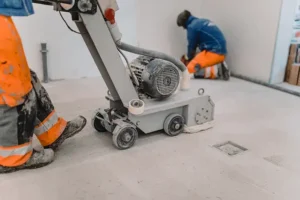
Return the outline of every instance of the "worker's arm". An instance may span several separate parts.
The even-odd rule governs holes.
[[[196,36],[196,32],[192,30],[188,30],[187,32],[188,46],[188,50],[187,54],[188,60],[192,60],[194,57],[196,52],[197,44]]]

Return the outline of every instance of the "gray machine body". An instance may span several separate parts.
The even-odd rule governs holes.
[[[130,67],[133,72],[137,78],[139,83],[136,87],[139,94],[140,99],[149,98],[160,100],[163,100],[171,96],[175,92],[179,85],[180,79],[180,75],[178,70],[176,66],[169,62],[163,60],[145,56],[140,56],[131,62]]]
[[[101,108],[97,109],[94,117],[92,123],[95,129],[100,132],[108,132],[112,133],[113,143],[117,148],[122,150],[127,149],[134,145],[140,131],[146,134],[162,130],[169,136],[176,136],[182,132],[185,126],[191,127],[203,125],[214,120],[214,104],[209,96],[204,95],[204,89],[200,88],[198,81],[192,81],[190,90],[183,91],[179,90],[180,76],[181,71],[187,72],[185,66],[178,60],[165,54],[132,46],[121,42],[121,35],[113,19],[105,20],[115,12],[110,6],[116,4],[116,0],[33,0],[34,3],[38,3],[53,6],[55,10],[71,13],[72,18],[75,22],[81,35],[87,46],[103,78],[108,89],[106,98],[111,105],[107,108]],[[119,53],[123,54],[120,49],[142,55],[147,55],[147,58],[140,56],[130,64],[126,69]],[[69,4],[71,6],[66,6],[61,2]],[[108,8],[106,3],[110,3]]]
[[[210,97],[199,93],[199,88],[193,86],[193,83],[191,89],[187,91],[179,91],[164,100],[148,99],[144,99],[145,105],[145,110],[143,114],[139,115],[134,115],[128,112],[129,102],[134,99],[139,99],[139,94],[131,80],[129,75],[124,65],[116,47],[116,45],[104,19],[100,9],[98,9],[98,12],[93,15],[84,14],[80,14],[82,21],[76,23],[89,50],[109,90],[109,94],[107,98],[110,102],[110,110],[120,110],[122,113],[113,113],[113,117],[109,116],[103,109],[98,110],[103,116],[103,118],[106,129],[112,132],[116,126],[122,126],[123,121],[127,121],[133,126],[147,134],[153,132],[161,130],[164,128],[164,121],[168,115],[176,113],[181,115],[184,117],[186,126],[191,126],[200,125],[213,120],[214,112],[214,104],[210,98]]]
[[[140,129],[145,133],[149,133],[164,129],[163,128],[165,119],[171,114],[179,114],[183,116],[185,120],[185,124],[188,126],[194,126],[201,125],[214,120],[213,116],[214,110],[214,104],[209,96],[203,95],[205,96],[199,95],[197,91],[187,91],[183,92],[180,92],[161,102],[158,102],[154,100],[145,100],[145,112],[141,115],[133,115],[129,113],[128,118]]]

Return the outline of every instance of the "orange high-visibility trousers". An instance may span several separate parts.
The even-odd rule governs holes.
[[[191,73],[195,73],[196,71],[196,66],[199,66],[201,69],[204,68],[213,66],[222,62],[225,60],[225,55],[221,55],[213,52],[205,51],[201,51],[203,52],[198,53],[189,63],[187,67],[190,74]]]
[[[195,79],[196,78],[207,79],[216,79],[220,78],[219,70],[219,66],[218,65],[214,65],[214,66],[203,68],[202,67],[199,71],[198,69],[194,74]]]
[[[50,99],[48,94],[41,84],[35,73],[29,69],[23,49],[22,43],[12,19],[9,17],[0,16],[0,166],[12,167],[19,166],[27,162],[30,158],[32,154],[32,138],[34,133],[43,146],[48,146],[54,143],[60,137],[66,126],[67,122],[58,116]]]
[[[51,145],[58,139],[65,129],[67,122],[62,118],[58,117],[53,105],[46,91],[40,82],[35,73],[31,71],[31,76],[33,89],[24,98],[24,103],[14,107],[12,107],[5,105],[0,105],[0,166],[13,167],[22,165],[29,159],[32,153],[32,139],[34,133],[44,147]]]
[[[22,104],[24,101],[23,97],[32,89],[31,81],[30,72],[25,55],[20,37],[11,17],[3,16],[0,15],[0,105],[7,105],[11,107]]]

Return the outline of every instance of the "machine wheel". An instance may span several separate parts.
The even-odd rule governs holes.
[[[131,148],[135,143],[138,137],[138,132],[135,128],[128,126],[124,127],[123,127],[115,129],[113,133],[113,142],[114,146],[121,150],[123,150]]]
[[[184,119],[181,115],[177,114],[171,114],[165,119],[164,126],[164,130],[167,135],[172,136],[176,136],[183,132],[184,126]]]
[[[103,115],[99,112],[98,111],[92,120],[92,126],[99,132],[105,132],[107,131],[104,126],[102,122],[99,118],[103,118]]]

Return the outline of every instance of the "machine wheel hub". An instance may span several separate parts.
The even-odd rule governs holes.
[[[128,142],[132,139],[132,135],[128,132],[124,133],[124,135],[122,136],[122,140],[126,142]]]

